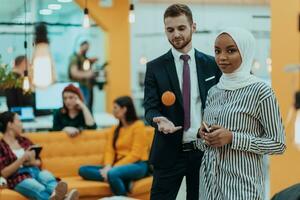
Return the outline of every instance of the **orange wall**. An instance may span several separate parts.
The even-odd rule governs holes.
[[[108,75],[107,79],[108,83],[105,88],[106,94],[106,107],[108,112],[111,112],[113,100],[117,97],[123,95],[131,95],[130,84],[130,31],[130,27],[128,22],[129,6],[129,0],[113,0],[113,6],[110,8],[101,8],[99,5],[99,0],[88,0],[88,7],[90,15],[95,22],[106,32],[106,44],[107,53],[106,51],[107,58],[104,58],[109,61],[109,65],[106,69],[108,70]],[[85,0],[74,0],[81,6],[79,7],[84,7],[85,3]],[[94,44],[91,45],[98,45]],[[97,44],[102,45],[104,44]]]
[[[299,88],[297,82],[298,73],[287,73],[283,70],[287,64],[291,64],[300,63],[299,56],[300,58],[300,39],[298,29],[298,17],[300,9],[300,2],[297,0],[271,0],[271,53],[273,70],[272,68],[272,84],[279,102],[284,122],[286,122],[288,111],[292,105],[295,90]],[[300,151],[296,149],[293,143],[294,137],[294,121],[295,117],[293,117],[290,123],[285,123],[287,150],[283,156],[271,156],[270,169],[271,195],[293,184],[300,182],[300,170],[299,166],[300,162]]]

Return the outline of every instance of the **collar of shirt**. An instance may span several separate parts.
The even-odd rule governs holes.
[[[193,58],[194,60],[195,53],[195,49],[192,47],[190,51],[188,53],[184,54],[180,52],[173,47],[172,48],[171,50],[175,60],[176,62],[180,61],[178,62],[183,63],[183,60],[181,59],[180,58],[181,55],[189,55],[190,57],[189,63]]]

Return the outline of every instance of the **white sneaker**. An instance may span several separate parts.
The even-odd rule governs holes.
[[[64,200],[78,200],[79,198],[79,194],[77,190],[76,189],[72,189],[65,197]]]
[[[55,189],[55,190],[50,197],[50,200],[64,200],[65,196],[66,195],[68,190],[68,186],[66,182],[62,181],[58,182],[58,183]]]

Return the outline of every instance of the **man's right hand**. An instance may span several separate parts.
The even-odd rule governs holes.
[[[181,129],[183,127],[181,126],[176,126],[175,128],[175,125],[165,117],[154,117],[153,120],[153,122],[157,123],[158,127],[158,129],[159,131],[164,133],[165,134],[173,133]]]

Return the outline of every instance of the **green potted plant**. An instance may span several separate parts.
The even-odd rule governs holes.
[[[6,89],[15,87],[16,88],[21,88],[22,86],[22,84],[23,78],[18,78],[12,71],[7,64],[2,63],[1,58],[0,59],[0,90],[4,90]]]

